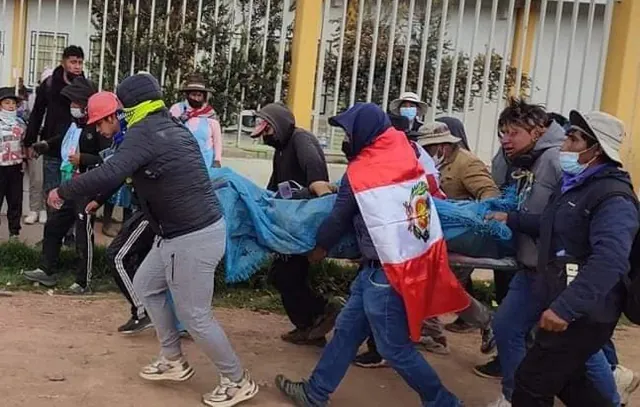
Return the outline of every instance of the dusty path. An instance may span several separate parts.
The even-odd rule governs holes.
[[[186,351],[198,374],[188,382],[176,385],[156,385],[143,382],[137,375],[139,368],[158,352],[155,337],[151,330],[137,337],[123,337],[114,332],[115,328],[128,315],[125,301],[114,295],[82,299],[72,297],[17,293],[10,297],[0,297],[0,405],[8,407],[143,406],[200,406],[200,394],[209,390],[217,380],[215,370],[191,342],[186,342]],[[266,315],[244,310],[217,309],[215,313],[224,326],[241,358],[262,386],[259,396],[244,406],[288,407],[272,384],[273,377],[280,372],[296,377],[307,375],[317,360],[320,350],[284,344],[278,338],[280,333],[289,328],[286,319],[278,315]],[[452,353],[449,357],[428,356],[447,385],[471,407],[484,406],[498,393],[498,382],[478,378],[471,373],[470,367],[485,360],[476,350],[479,345],[477,335],[451,335]],[[419,406],[417,397],[391,369],[368,370],[352,368],[334,398],[332,407],[368,406]],[[628,367],[640,370],[640,348],[637,344],[640,329],[626,328],[616,334],[621,358]]]

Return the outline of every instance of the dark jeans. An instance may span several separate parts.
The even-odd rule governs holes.
[[[534,344],[518,367],[515,378],[515,389],[513,394],[512,403],[514,407],[550,407],[554,405],[554,396],[558,396],[567,407],[609,407],[613,405],[610,397],[603,395],[589,379],[586,372],[585,363],[601,349],[609,340],[615,327],[615,323],[603,324],[579,320],[569,324],[567,331],[558,333],[541,330],[538,331]]]
[[[23,197],[23,175],[22,164],[7,166],[0,166],[0,207],[6,197],[7,205],[7,216],[9,232],[10,235],[19,235],[21,228],[21,224]]]
[[[76,203],[72,201],[65,201],[61,209],[51,211],[45,224],[42,254],[42,262],[41,267],[43,271],[50,275],[54,273],[58,260],[63,239],[71,227],[75,225],[76,233],[75,245],[79,258],[75,273],[75,282],[86,288],[90,283],[92,272],[94,239],[93,230],[93,225],[94,221],[93,217],[85,213],[86,201],[84,200]]]
[[[45,194],[45,200],[49,192],[60,185],[61,179],[60,167],[61,165],[61,158],[44,155],[43,158],[43,190]]]
[[[309,263],[306,256],[293,256],[279,256],[274,260],[271,271],[271,278],[272,282],[281,295],[284,308],[289,318],[296,328],[301,329],[306,329],[312,327],[317,318],[325,312],[326,300],[310,288],[308,280],[309,272]]]
[[[501,303],[506,296],[508,292],[511,281],[515,275],[517,271],[494,271],[494,279],[496,300],[497,304],[501,304]]]
[[[538,321],[544,309],[533,295],[532,287],[536,273],[522,270],[518,272],[511,282],[509,292],[499,307],[494,317],[493,324],[503,377],[502,382],[502,390],[507,400],[511,400],[514,389],[514,378],[516,370],[527,354],[526,341],[527,337]],[[610,366],[602,353],[596,350],[591,358],[587,358],[589,363],[587,365],[595,386],[603,393],[609,393],[609,399],[614,401],[618,398]]]
[[[140,211],[133,214],[129,220],[124,223],[122,228],[107,249],[107,257],[110,264],[115,272],[114,277],[117,285],[128,301],[131,305],[131,309],[132,317],[139,319],[145,316],[145,312],[141,301],[136,294],[133,288],[133,278],[138,268],[151,249],[155,238],[155,234],[149,225],[149,222],[144,218],[144,214]]]
[[[306,385],[307,396],[318,405],[324,405],[342,380],[359,347],[366,337],[372,334],[376,340],[379,352],[407,383],[412,388],[418,393],[424,406],[456,407],[461,405],[460,401],[444,387],[435,371],[416,349],[409,336],[406,312],[403,300],[389,284],[382,268],[364,267],[351,285],[351,294],[345,306],[338,317],[333,338],[326,346],[318,363]]]

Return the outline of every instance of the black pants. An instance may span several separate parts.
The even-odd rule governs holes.
[[[145,310],[140,300],[135,293],[133,287],[133,278],[138,268],[153,246],[155,235],[141,211],[133,213],[129,219],[124,223],[122,228],[107,249],[107,257],[114,273],[114,277],[117,285],[128,301],[131,305],[131,313],[133,318],[139,319],[145,316]]]
[[[281,295],[283,305],[288,316],[292,323],[299,329],[306,329],[312,327],[316,319],[324,313],[326,304],[326,300],[311,289],[308,282],[309,270],[309,262],[305,256],[295,256],[279,256],[274,260],[271,271],[271,280],[274,285]]]
[[[85,209],[88,199],[76,202],[66,200],[59,210],[51,211],[45,224],[41,268],[49,275],[53,274],[57,265],[61,246],[64,238],[68,231],[75,225],[76,236],[75,241],[76,251],[79,257],[75,272],[75,282],[85,288],[90,285],[92,272],[94,237],[93,232],[94,220],[92,216],[85,213]]]
[[[19,235],[21,228],[21,224],[23,197],[23,173],[22,164],[7,166],[0,166],[0,207],[6,197],[7,204],[7,216],[10,236]]]
[[[508,292],[511,281],[515,275],[516,275],[517,271],[494,271],[494,279],[496,300],[497,304],[501,304],[502,301],[506,296]]]
[[[558,397],[567,407],[609,407],[613,404],[606,397],[596,390],[592,382],[587,378],[585,364],[588,359],[608,342],[615,328],[615,323],[603,324],[586,321],[582,319],[571,323],[566,331],[558,333],[551,332],[540,329],[537,333],[533,346],[529,349],[525,358],[520,364],[515,375],[515,387],[511,403],[515,407],[550,407],[554,405],[554,396]]]

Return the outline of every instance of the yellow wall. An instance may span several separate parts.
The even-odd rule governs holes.
[[[630,171],[637,191],[640,186],[640,110],[640,97],[638,93],[640,77],[639,73],[640,61],[640,0],[624,0],[615,4],[612,27],[610,36],[601,104],[601,109],[620,118],[627,125],[627,137],[623,146],[622,157],[626,168]]]
[[[525,27],[525,8],[521,7],[516,10],[516,16],[512,46],[511,58],[510,63],[511,67],[517,68],[520,63],[522,44],[525,29],[526,28],[526,38],[524,51],[523,68],[523,78],[530,74],[531,62],[534,49],[534,45],[536,34],[537,26],[540,14],[539,5],[532,3],[527,26]],[[513,91],[516,90],[512,88],[510,92],[514,97]],[[526,89],[522,88],[520,97]]]
[[[14,6],[12,44],[6,44],[10,46],[12,51],[11,56],[11,71],[8,73],[9,83],[16,86],[16,79],[14,76],[14,69],[20,78],[23,75],[26,44],[26,28],[27,8],[28,0],[14,0]]]
[[[288,99],[288,104],[296,119],[297,126],[307,129],[311,129],[311,124],[318,53],[319,40],[321,36],[322,12],[322,0],[297,0],[296,9],[295,25],[292,44],[292,60]]]

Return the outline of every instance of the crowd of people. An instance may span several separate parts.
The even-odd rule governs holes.
[[[612,335],[623,309],[630,254],[640,225],[637,197],[619,156],[625,129],[620,119],[602,112],[571,112],[567,118],[521,100],[512,99],[500,115],[497,131],[501,147],[488,168],[469,148],[463,123],[450,116],[429,124],[422,121],[428,106],[409,91],[390,103],[388,113],[372,103],[358,103],[328,121],[346,134],[341,149],[348,161],[346,174],[337,185],[330,182],[325,154],[314,134],[296,126],[295,117],[283,103],[268,104],[256,113],[256,126],[251,136],[274,148],[273,170],[266,188],[282,199],[310,199],[336,193],[334,208],[317,231],[316,246],[310,253],[297,255],[276,254],[269,274],[294,329],[281,335],[284,342],[325,348],[309,378],[295,381],[278,374],[276,387],[297,407],[326,406],[351,364],[364,368],[391,366],[419,396],[423,406],[463,406],[463,402],[446,388],[418,348],[445,356],[451,352],[445,331],[460,333],[480,331],[482,354],[497,354],[473,371],[483,377],[502,379],[502,392],[491,407],[553,406],[555,396],[571,407],[624,406],[640,384],[640,376],[619,364]],[[158,80],[144,71],[122,80],[115,92],[99,91],[83,74],[83,49],[72,45],[64,50],[61,66],[42,75],[31,109],[16,88],[0,88],[0,201],[7,199],[10,238],[19,237],[22,214],[22,180],[25,167],[30,173],[32,205],[24,223],[44,222],[41,267],[23,272],[26,278],[52,288],[58,283],[57,263],[61,246],[70,233],[74,236],[78,262],[70,292],[83,295],[91,291],[95,213],[103,206],[107,218],[115,205],[123,208],[124,223],[107,250],[117,284],[131,305],[131,316],[117,331],[130,335],[154,327],[160,343],[160,356],[141,370],[140,377],[152,381],[186,381],[196,373],[182,353],[181,338],[189,335],[221,373],[218,385],[201,399],[209,407],[229,407],[255,397],[259,389],[211,311],[215,269],[225,254],[226,224],[211,181],[222,162],[222,130],[208,99],[210,91],[201,75],[190,75],[182,89],[184,100],[168,108]],[[449,268],[441,229],[431,199],[478,200],[496,198],[507,187],[516,186],[519,204],[516,211],[487,213],[486,221],[505,222],[515,235],[516,270],[495,272],[497,312],[474,298],[472,279],[473,265]],[[309,285],[309,264],[322,261],[345,233],[355,230],[361,255],[359,271],[347,300],[318,293]],[[428,280],[436,299],[415,290],[415,280]],[[457,313],[457,321],[444,325],[437,316],[445,312]],[[39,165],[44,177],[38,186]],[[365,340],[367,351],[357,354]]]

